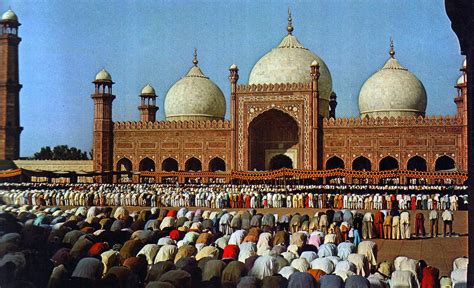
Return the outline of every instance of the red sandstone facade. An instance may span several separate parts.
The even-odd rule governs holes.
[[[464,83],[457,86],[459,93],[455,99],[458,110],[457,115],[402,118],[329,118],[316,117],[319,103],[317,67],[312,67],[312,83],[273,84],[265,85],[238,85],[238,69],[230,69],[231,93],[231,120],[217,121],[158,121],[116,122],[110,125],[112,104],[111,83],[109,93],[99,88],[92,97],[95,103],[94,142],[94,169],[99,172],[120,171],[134,172],[145,171],[237,171],[274,169],[286,162],[271,162],[284,154],[292,168],[317,170],[324,169],[344,168],[356,170],[382,170],[403,169],[423,171],[451,170],[466,171],[466,88]],[[99,177],[98,181],[107,182],[113,178]],[[149,119],[154,119],[154,113],[147,112]],[[105,84],[95,80],[96,87]],[[115,176],[114,181],[124,180],[119,176]],[[135,174],[133,181],[139,181],[139,176]],[[403,183],[408,179],[400,179]]]

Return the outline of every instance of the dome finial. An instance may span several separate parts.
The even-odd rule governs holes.
[[[294,29],[292,24],[292,20],[291,11],[289,7],[288,10],[288,23],[287,30],[289,35],[292,35],[292,33]]]
[[[394,58],[395,53],[393,39],[394,38],[390,37],[390,49],[389,54],[391,58]]]
[[[197,50],[198,49],[194,48],[194,55],[193,62],[194,66],[197,66],[198,62],[197,57]]]

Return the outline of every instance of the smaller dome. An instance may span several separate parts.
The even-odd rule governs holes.
[[[319,65],[319,63],[315,60],[311,63],[311,67],[312,65],[314,67]]]
[[[467,81],[467,75],[461,75],[458,79],[456,84],[459,86],[461,85],[465,85]]]
[[[18,21],[18,18],[16,14],[10,9],[8,10],[3,14],[1,19],[4,20],[14,21]]]
[[[97,81],[112,81],[112,78],[110,74],[107,70],[103,69],[97,73],[95,79]]]
[[[149,84],[145,85],[141,91],[141,94],[150,94],[155,95],[155,89]]]
[[[229,68],[229,70],[238,70],[238,68],[236,64],[232,64]]]
[[[467,59],[464,59],[462,67],[463,69],[467,69]]]

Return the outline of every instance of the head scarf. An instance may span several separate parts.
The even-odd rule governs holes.
[[[138,254],[138,252],[142,249],[143,245],[143,243],[139,240],[129,240],[124,243],[124,244],[120,250],[121,263],[122,262],[123,263],[127,258],[132,257]]]
[[[238,246],[236,245],[227,245],[224,249],[222,257],[222,259],[231,259],[235,260],[238,258],[239,254],[240,251]]]
[[[58,250],[57,250],[51,259],[55,266],[57,266],[65,263],[69,256],[69,253],[70,249],[66,248],[62,248]]]
[[[305,251],[301,253],[300,258],[302,258],[306,259],[308,263],[310,263],[315,259],[318,257],[317,253],[313,251]]]
[[[315,288],[316,286],[316,282],[312,275],[306,272],[295,272],[289,277],[288,284],[288,288]]]
[[[171,270],[174,270],[176,267],[172,262],[168,261],[162,261],[164,262],[159,262],[152,265],[147,274],[145,281],[149,282],[152,281],[156,281],[165,273]]]
[[[319,281],[320,288],[344,288],[344,283],[341,277],[340,277],[336,275],[325,275],[321,277]]]
[[[244,263],[243,263],[239,261],[232,261],[226,266],[222,272],[221,278],[221,282],[222,284],[226,283],[230,283],[234,285],[235,285],[240,281],[241,277],[245,276],[247,274],[247,270]]]
[[[258,257],[254,264],[252,268],[249,272],[249,276],[254,276],[260,280],[267,276],[272,276],[278,272],[277,269],[277,262],[275,258],[276,257],[268,256],[262,256]]]
[[[209,281],[213,278],[215,277],[220,279],[222,272],[222,271],[225,267],[225,263],[223,261],[214,259],[213,260],[207,261],[202,272],[202,280],[205,281]]]
[[[307,272],[312,275],[316,282],[318,282],[322,276],[323,276],[327,274],[323,271],[318,269],[309,269]]]
[[[371,287],[370,283],[366,278],[359,275],[352,275],[347,278],[345,282],[345,288],[369,288]]]
[[[208,257],[214,258],[215,259],[217,258],[219,254],[219,250],[215,247],[211,246],[205,246],[207,247],[203,247],[197,254],[195,258],[198,261],[203,258]]]
[[[110,250],[103,252],[101,255],[102,262],[104,266],[103,273],[104,274],[106,274],[110,268],[111,268],[114,266],[120,265],[120,256],[119,252],[113,250]]]
[[[261,288],[286,288],[288,284],[288,280],[280,275],[276,275],[274,276],[268,276],[264,277],[262,281]]]
[[[159,281],[166,282],[170,283],[176,287],[174,288],[192,288],[193,286],[191,275],[187,272],[182,270],[172,270],[165,273],[160,277]]]
[[[315,258],[311,263],[311,268],[314,269],[318,269],[323,271],[327,274],[331,274],[334,270],[334,266],[333,262],[329,259],[325,258]]]
[[[139,277],[142,282],[144,280],[147,273],[148,264],[146,259],[143,255],[138,257],[131,257],[125,260],[123,264],[123,266],[124,266],[130,269],[133,273]]]
[[[197,251],[196,247],[192,245],[188,245],[186,244],[179,247],[174,260],[174,263],[177,263],[180,259],[188,257],[192,257],[192,256],[196,255]]]
[[[300,272],[306,272],[310,267],[310,265],[305,258],[300,258],[296,259],[291,262],[291,266],[293,267]]]
[[[101,261],[95,258],[86,257],[81,259],[76,266],[72,274],[72,277],[82,278],[86,279],[93,280],[99,279],[102,275],[103,269],[103,265]]]
[[[159,250],[159,246],[155,244],[146,244],[146,245],[142,247],[142,249],[137,253],[137,257],[139,255],[144,255],[146,258],[148,265],[152,265],[154,262],[155,257]]]
[[[241,278],[239,284],[238,282],[237,288],[257,288],[259,287],[257,278],[253,276],[246,276]]]
[[[162,246],[156,255],[154,262],[155,263],[163,261],[167,261],[169,260],[174,261],[175,256],[178,250],[177,246],[175,245],[174,245],[167,244]]]

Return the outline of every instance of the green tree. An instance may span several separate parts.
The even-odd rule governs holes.
[[[40,148],[40,151],[34,154],[34,159],[39,160],[88,160],[87,152],[85,150],[84,152],[79,149],[75,147],[70,147],[67,145],[58,145],[52,149],[48,146]]]
[[[49,146],[45,146],[47,147],[42,147],[39,152],[35,153],[34,155],[34,159],[37,160],[51,160],[53,157],[53,152]]]

